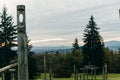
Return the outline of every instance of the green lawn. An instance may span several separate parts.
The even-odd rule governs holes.
[[[120,74],[108,74],[108,80],[120,80]],[[51,80],[74,80],[74,79],[73,75],[71,78],[54,78]],[[40,74],[42,75],[39,77],[38,76],[36,80],[44,80],[44,74]],[[95,80],[103,80],[103,76],[101,75],[97,75],[97,79]],[[47,74],[47,80],[49,80],[49,74]],[[88,77],[90,78],[90,76]],[[78,80],[80,80],[79,78]],[[91,79],[89,79],[89,80],[90,80]]]
[[[108,74],[109,79],[107,80],[120,80],[120,74]],[[73,76],[70,78],[54,78],[51,80],[74,80]],[[34,80],[44,80],[44,74],[41,74],[40,78],[38,75],[37,79]],[[100,75],[97,75],[97,80],[103,80],[102,77],[104,76]],[[49,80],[49,74],[47,74],[47,80]],[[80,80],[79,78],[78,80]],[[89,77],[90,77],[90,76],[89,75]],[[0,79],[1,80],[1,77]]]
[[[109,74],[109,79],[112,80],[120,80],[120,74]]]

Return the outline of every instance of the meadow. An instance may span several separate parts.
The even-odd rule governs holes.
[[[120,74],[108,74],[108,80],[120,80]],[[74,76],[72,74],[71,78],[52,78],[52,80],[74,80]],[[35,79],[33,80],[44,80],[44,75],[43,72],[39,78],[39,76]],[[97,75],[96,78],[97,76],[96,80],[103,80],[102,77],[103,79],[103,75]],[[47,76],[47,80],[51,80],[49,78],[49,74],[47,74],[46,78]],[[0,80],[2,80],[1,77]],[[77,79],[80,80],[80,78]],[[90,76],[88,77],[90,78]],[[90,80],[92,79],[88,79]]]
[[[108,74],[108,80],[120,80],[120,74]],[[52,80],[74,80],[74,76],[72,74],[71,78],[52,78]],[[103,75],[97,75],[96,78],[96,80],[103,80]],[[44,80],[44,74],[40,74],[42,75],[40,77],[36,77],[38,78],[34,80]],[[47,80],[51,80],[49,78],[49,74],[47,74]],[[79,80],[80,80],[80,75],[78,79]],[[88,77],[90,78],[90,76]],[[92,79],[88,79],[90,80]]]

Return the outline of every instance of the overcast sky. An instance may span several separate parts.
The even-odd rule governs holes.
[[[100,35],[103,37],[104,41],[108,41],[115,40],[120,41],[120,25],[119,14],[118,10],[120,9],[120,0],[0,0],[0,13],[2,10],[3,6],[6,6],[8,9],[8,13],[12,15],[14,17],[14,21],[16,25],[16,6],[20,4],[22,4],[26,6],[27,29],[27,33],[30,39],[33,46],[71,46],[74,41],[75,38],[78,38],[80,46],[81,45],[83,45],[82,41],[84,29],[88,23],[90,16],[93,15],[97,24],[98,27],[100,27]]]

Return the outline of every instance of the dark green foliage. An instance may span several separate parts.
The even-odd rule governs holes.
[[[55,67],[54,72],[54,77],[58,77],[57,78],[59,77],[62,78],[63,76],[63,78],[67,77],[67,78],[71,77],[72,72],[71,67],[71,66],[66,59],[63,59],[62,63],[61,61],[60,64],[57,64],[53,67]]]
[[[84,63],[84,65],[88,65],[89,64],[94,65],[98,67],[99,67],[99,71],[98,72],[102,71],[102,67],[104,63],[104,55],[103,46],[104,48],[103,44],[103,40],[98,31],[99,29],[94,21],[94,19],[92,15],[90,19],[90,20],[84,32],[84,33],[83,37],[84,36],[83,40],[85,44],[84,43],[83,49]]]
[[[76,38],[74,43],[73,44],[73,54],[75,50],[80,49],[78,42],[78,39]]]
[[[10,64],[10,61],[15,59],[16,55],[17,57],[16,51],[10,50],[9,48],[1,47],[0,50],[0,57],[1,55],[0,62],[0,68],[4,67]]]
[[[53,54],[47,54],[49,53],[45,54],[46,56],[46,72],[49,73],[51,68],[52,72],[52,73],[54,77],[71,77],[72,73],[72,67],[70,63],[71,57],[71,53],[68,54],[70,54],[69,58],[67,54],[69,53],[66,54],[62,54],[57,52]],[[35,57],[36,57],[38,61],[36,62],[39,64],[38,67],[40,71],[38,72],[43,73],[44,71],[44,66],[43,68],[44,60],[44,54],[40,54],[36,55],[35,53]]]
[[[111,73],[120,73],[120,50],[118,51],[112,51],[110,52],[112,57],[111,56],[111,61],[108,66],[108,71]]]
[[[71,57],[72,55],[72,63],[71,61],[72,71],[73,69],[74,64],[76,66],[76,70],[79,71],[81,66],[82,66],[83,58],[83,56],[80,48],[78,43],[78,39],[76,38],[73,44],[73,49]]]
[[[4,7],[2,12],[0,16],[1,21],[0,24],[0,68],[3,67],[7,66],[8,65],[9,65],[12,60],[16,59],[17,54],[16,51],[12,50],[11,49],[11,48],[17,46],[15,45],[16,37],[17,37],[16,34],[17,34],[16,31],[16,26],[13,25],[13,19],[11,15],[10,17],[7,13],[7,11],[6,7]],[[10,80],[10,73],[8,72],[6,72],[5,80]]]
[[[36,57],[35,56],[34,52],[31,51],[32,45],[28,43],[31,41],[28,39],[28,35],[27,37],[27,41],[28,55],[28,63],[29,75],[29,79],[31,80],[36,78],[37,75],[38,77],[38,73],[40,75],[38,67],[38,65],[37,61],[38,61]]]
[[[69,52],[65,54],[59,53],[57,50],[56,53],[50,54],[47,53],[46,55],[45,53],[46,57],[46,61],[47,71],[46,71],[48,74],[51,68],[54,77],[60,77],[58,78],[62,77],[60,78],[67,77],[71,77],[71,76],[73,72],[73,65],[76,64],[77,68],[75,69],[79,70],[80,66],[81,66],[83,57],[81,52],[77,51],[79,52],[75,51],[75,55],[72,54],[74,53]],[[44,71],[43,72],[44,68],[43,66],[44,62],[44,54],[43,54],[36,55],[35,53],[35,57],[36,57],[38,61],[37,60],[39,70],[41,70],[39,72],[43,73]]]
[[[39,71],[38,68],[37,64],[38,66],[37,61],[38,61],[36,57],[34,56],[34,52],[29,52],[28,60],[29,62],[29,66],[28,64],[29,68],[29,78],[30,80],[36,78],[36,76],[40,75],[40,73],[37,71]]]
[[[67,58],[69,58],[65,55],[67,54],[57,54],[59,53],[55,54],[53,58],[52,59],[53,63],[54,61],[52,69],[54,74],[54,77],[60,78],[67,77],[71,77],[72,73],[72,72],[71,68],[72,70],[71,66],[72,67]]]
[[[76,38],[75,41],[73,44],[73,51],[71,52],[69,52],[65,54],[59,53],[57,50],[56,53],[52,54],[47,54],[49,53],[45,54],[46,55],[46,58],[47,72],[51,71],[49,70],[52,69],[53,76],[56,77],[60,77],[58,78],[62,77],[60,78],[67,77],[71,77],[71,76],[73,72],[73,65],[76,65],[76,69],[78,72],[82,64],[83,59],[83,55],[82,54],[79,46],[78,41]],[[40,54],[35,56],[38,57],[38,61],[37,61],[39,65],[38,65],[40,72],[45,72],[42,70],[44,70],[43,66],[44,62],[43,64],[44,60],[43,56],[44,58],[44,54]]]
[[[39,73],[44,73],[44,66],[43,68],[44,60],[44,54],[37,54],[39,55],[35,54],[36,59],[37,57],[37,62],[38,66],[37,66],[39,70],[38,69]]]
[[[0,18],[1,18],[0,27],[0,46],[5,46],[9,48],[16,46],[15,45],[14,41],[15,42],[16,42],[17,34],[16,29],[17,31],[16,26],[13,25],[13,19],[11,15],[10,17],[7,13],[7,10],[5,6],[3,9],[2,15],[1,13]]]
[[[0,27],[0,55],[1,59],[0,62],[4,64],[1,64],[1,67],[3,67],[9,64],[9,62],[15,58],[16,56],[16,51],[11,50],[12,47],[15,47],[14,41],[15,42],[17,36],[16,35],[16,26],[13,26],[13,19],[11,15],[10,17],[7,13],[7,10],[5,6],[3,9],[2,15],[1,13],[0,18],[1,18]]]
[[[0,57],[1,55],[0,62],[0,68],[2,68],[12,63],[10,63],[12,59],[13,61],[16,57],[17,56],[16,51],[10,50],[10,49],[5,47],[1,47],[0,50]],[[5,72],[6,75],[5,78],[6,76],[5,80],[10,80],[10,72],[8,71]]]
[[[113,63],[114,67],[115,73],[120,73],[120,54],[115,54],[114,57],[115,61],[114,59],[114,65]]]

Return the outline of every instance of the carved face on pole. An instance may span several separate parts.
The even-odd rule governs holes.
[[[18,5],[17,8],[17,18],[18,28],[18,32],[22,33],[26,33],[25,25],[26,27],[25,22],[25,6],[23,5]]]

